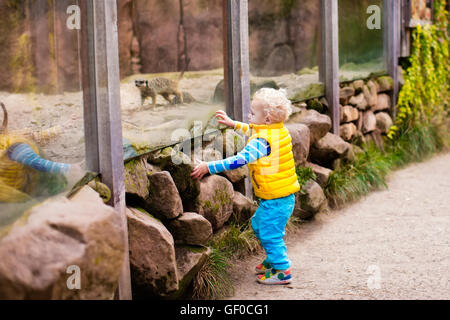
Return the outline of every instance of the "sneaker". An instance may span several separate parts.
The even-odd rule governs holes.
[[[271,269],[271,265],[265,261],[264,262],[255,267],[255,270],[256,274],[264,274]]]
[[[290,269],[284,270],[285,271],[272,269],[265,273],[265,275],[259,275],[256,280],[260,283],[268,285],[281,285],[290,284],[292,280],[291,271]]]

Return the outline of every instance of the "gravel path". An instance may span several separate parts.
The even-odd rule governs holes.
[[[262,256],[252,258],[236,263],[236,289],[234,299],[274,299],[278,300],[307,299],[450,299],[450,153],[440,155],[426,162],[409,166],[392,174],[388,183],[389,189],[372,193],[358,202],[345,208],[317,216],[315,220],[304,224],[297,233],[288,237],[288,254],[293,263],[292,267],[294,280],[290,286],[265,286],[258,284],[252,271],[255,265],[261,262]]]

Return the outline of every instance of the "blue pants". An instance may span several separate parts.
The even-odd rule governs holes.
[[[288,259],[286,246],[283,238],[285,235],[285,227],[294,209],[295,203],[295,195],[292,194],[286,197],[269,200],[261,199],[260,205],[251,219],[251,223],[254,233],[261,243],[266,253],[267,257],[266,262],[268,263],[274,268],[278,270],[285,270],[291,267],[291,261]]]

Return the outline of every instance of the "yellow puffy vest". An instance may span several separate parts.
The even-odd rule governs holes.
[[[253,130],[249,141],[253,139],[260,138],[267,140],[270,145],[271,151],[270,155],[259,159],[255,162],[249,164],[250,173],[255,195],[260,198],[269,200],[288,196],[299,191],[300,187],[296,173],[295,162],[292,150],[292,141],[289,132],[282,122],[268,125],[259,125],[251,124],[249,125]]]
[[[34,170],[14,161],[10,160],[8,156],[8,149],[15,144],[21,143],[25,143],[31,146],[31,148],[39,155],[39,150],[35,144],[23,137],[11,134],[0,134],[0,202],[20,202],[29,200],[30,198],[29,194],[36,190],[37,184],[37,171]]]

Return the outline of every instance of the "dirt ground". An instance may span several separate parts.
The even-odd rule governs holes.
[[[315,220],[302,225],[298,232],[289,236],[287,240],[289,257],[293,262],[292,268],[294,280],[290,286],[266,286],[258,284],[253,273],[254,267],[262,261],[263,255],[236,262],[235,280],[236,288],[234,299],[280,300],[323,299],[450,299],[450,152],[436,157],[426,162],[409,166],[392,174],[388,183],[389,189],[372,193],[360,201],[345,208],[317,216]]]

